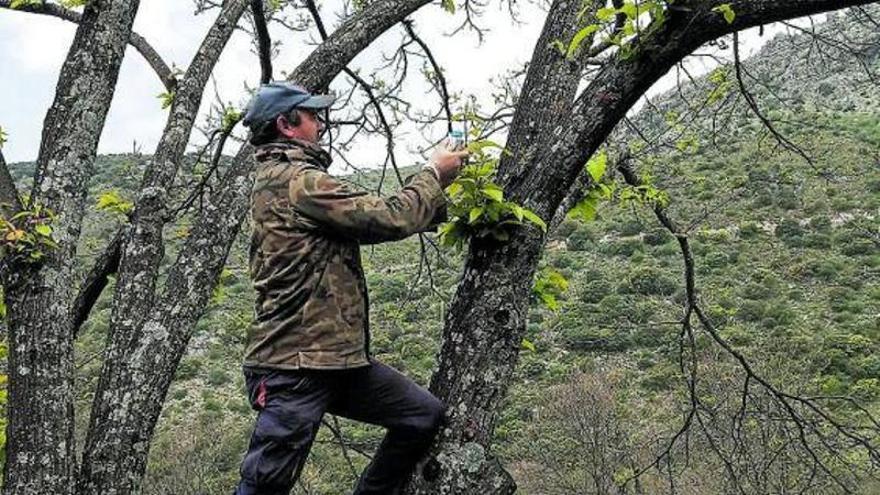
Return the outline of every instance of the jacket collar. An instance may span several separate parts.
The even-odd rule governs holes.
[[[293,139],[280,141],[257,146],[254,153],[255,158],[258,162],[262,162],[272,159],[278,159],[290,162],[305,162],[317,166],[326,172],[332,161],[330,154],[314,143]]]

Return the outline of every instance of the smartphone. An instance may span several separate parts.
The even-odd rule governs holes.
[[[454,150],[462,150],[465,146],[465,135],[463,131],[454,129],[449,132],[448,137],[449,146]]]

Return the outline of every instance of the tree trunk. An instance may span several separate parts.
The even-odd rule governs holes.
[[[59,248],[49,251],[42,266],[19,264],[4,282],[8,309],[9,333],[9,399],[4,494],[72,494],[74,466],[72,321],[69,315],[72,295],[76,243],[80,232],[86,193],[85,183],[92,171],[95,152],[113,94],[120,66],[139,2],[135,0],[94,0],[87,4],[73,43],[61,71],[55,98],[46,118],[34,185],[28,207],[39,203],[58,215],[52,225]]]
[[[490,454],[494,422],[516,365],[528,315],[529,298],[535,269],[543,247],[543,238],[537,229],[522,230],[510,243],[472,242],[461,281],[447,315],[438,371],[432,377],[431,390],[447,404],[447,424],[423,474],[414,478],[409,494],[459,494],[463,493],[502,494],[512,493],[516,487],[511,477]],[[595,10],[603,1],[586,5],[576,0],[556,0],[551,8],[531,61],[508,139],[509,155],[503,156],[498,180],[503,185],[517,175],[511,171],[539,166],[532,161],[540,150],[553,144],[548,140],[559,116],[569,112],[581,73],[579,63],[565,59],[551,44],[554,40],[567,39],[576,29],[578,12],[583,8]],[[514,202],[541,195],[543,191],[521,187],[514,193]],[[535,211],[547,219],[547,212]]]
[[[162,234],[169,208],[167,190],[178,169],[202,100],[205,84],[247,4],[247,0],[227,0],[192,61],[178,88],[166,127],[155,154],[148,164],[131,222],[123,235],[119,271],[111,313],[110,329],[101,373],[94,400],[77,487],[78,493],[126,494],[136,492],[145,469],[149,443],[169,384],[183,349],[173,353],[166,347],[178,324],[192,313],[179,307],[189,296],[184,294],[171,304],[155,304],[155,286],[164,249]],[[188,283],[203,310],[216,278],[201,280],[208,288],[197,291]],[[178,290],[182,285],[169,285]]]
[[[575,31],[555,28],[554,22],[566,23],[551,12],[535,52],[536,66],[531,66],[509,138],[510,156],[501,159],[499,181],[505,188],[505,196],[526,206],[545,219],[551,218],[584,166],[622,118],[644,92],[681,59],[706,42],[731,32],[766,23],[869,2],[818,0],[752,1],[730,2],[737,15],[734,23],[727,23],[718,12],[711,11],[718,2],[700,1],[676,1],[664,26],[639,40],[633,55],[625,59],[614,53],[571,107],[564,102],[569,87],[564,76],[555,77],[546,57],[553,57],[545,45],[556,39],[568,41]],[[530,227],[503,245],[472,241],[461,281],[445,322],[439,368],[432,379],[431,390],[448,405],[448,421],[428,459],[407,490],[411,494],[507,494],[516,489],[512,479],[489,453],[494,422],[516,366],[520,344],[525,331],[530,290],[544,239]],[[555,99],[557,112],[546,109]],[[537,66],[542,73],[531,74]]]

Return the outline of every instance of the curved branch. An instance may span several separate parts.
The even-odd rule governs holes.
[[[383,32],[401,21],[421,7],[427,4],[430,0],[377,0],[369,5],[369,9],[365,9],[347,20],[300,64],[290,75],[289,79],[315,91],[325,90],[334,78],[362,51]]]
[[[386,137],[386,150],[390,161],[401,186],[404,182],[399,170],[394,149],[393,131],[377,98],[370,84],[347,66],[342,69],[344,73],[356,81],[365,93],[376,111]],[[328,36],[321,17],[314,0],[306,0],[306,5],[315,22],[321,38],[326,42]]]
[[[109,281],[109,276],[117,271],[121,255],[121,248],[124,229],[119,229],[105,250],[97,259],[85,279],[76,298],[71,312],[73,320],[73,336],[76,337],[82,325],[87,319],[98,299]]]
[[[606,139],[612,130],[645,92],[671,68],[688,54],[707,42],[725,35],[760,25],[847,7],[872,3],[866,0],[742,0],[730,3],[737,15],[731,24],[712,8],[719,2],[703,0],[692,0],[675,3],[663,25],[632,41],[632,49],[625,54],[617,51],[578,97],[566,121],[567,125],[558,129],[553,137],[554,145],[548,147],[534,161],[557,164],[551,168],[538,167],[530,169],[526,167],[512,171],[501,171],[512,178],[507,190],[514,200],[527,196],[526,204],[540,215],[548,218],[559,205],[567,191],[567,186],[573,183],[583,165]]]
[[[449,95],[446,80],[441,68],[434,57],[432,52],[428,46],[416,33],[414,29],[414,24],[412,20],[404,20],[403,24],[410,37],[421,47],[432,66],[436,75],[437,82],[436,87],[440,95],[447,118],[448,126],[448,130],[452,132],[452,115],[449,102]]]
[[[743,77],[743,66],[740,55],[738,33],[733,33],[733,47],[735,74],[739,89],[745,100],[747,105],[768,131],[772,134],[779,145],[803,158],[811,168],[812,168],[821,176],[826,179],[830,179],[830,173],[824,170],[819,169],[810,156],[799,146],[778,131],[775,126],[761,111],[754,97],[748,89]]]
[[[146,39],[132,30],[128,43],[137,50],[151,67],[167,90],[171,92],[175,90],[176,82],[173,72],[153,47],[148,43]],[[79,24],[82,16],[80,13],[54,3],[37,3],[18,6],[13,9],[11,6],[12,0],[0,0],[0,8],[50,16]]]
[[[265,84],[271,81],[273,76],[273,69],[271,59],[271,39],[268,31],[264,9],[263,0],[251,0],[251,6],[257,39],[259,56],[261,68],[261,83]]]

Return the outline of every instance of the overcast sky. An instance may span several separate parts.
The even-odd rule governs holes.
[[[3,152],[8,162],[34,160],[38,151],[42,124],[53,97],[58,74],[75,31],[75,25],[59,19],[0,9],[0,96],[0,124],[9,136]],[[413,16],[418,30],[431,46],[444,69],[452,91],[486,95],[490,88],[489,79],[526,62],[533,51],[545,14],[537,6],[523,6],[520,18],[526,22],[516,25],[496,1],[487,8],[484,20],[490,31],[481,45],[474,34],[465,32],[447,36],[463,19],[461,12],[451,16],[435,4],[427,5]],[[126,53],[116,91],[99,147],[99,153],[131,152],[135,141],[144,153],[151,153],[163,129],[167,111],[160,108],[158,95],[165,90],[152,71],[135,50],[129,48]],[[167,62],[185,68],[216,14],[211,12],[195,17],[192,3],[187,0],[151,0],[142,2],[133,28],[148,40]],[[236,32],[214,72],[217,89],[223,100],[240,107],[246,103],[245,84],[253,86],[259,82],[259,64],[245,32]],[[308,39],[308,34],[286,32],[272,27],[273,39],[284,41],[284,47],[274,63],[277,78],[281,71],[290,71],[312,49],[302,41]],[[401,36],[400,31],[394,30],[385,35],[354,62],[354,66],[367,70],[379,61],[383,50],[389,50]],[[743,36],[746,53],[752,53],[774,34],[773,30],[761,38],[753,31]],[[321,10],[327,23],[335,19],[332,1]],[[655,93],[673,84],[670,77],[653,88]],[[212,96],[205,99],[203,110],[211,103]],[[213,88],[209,83],[208,94],[213,96]],[[382,143],[369,143],[380,148]]]

